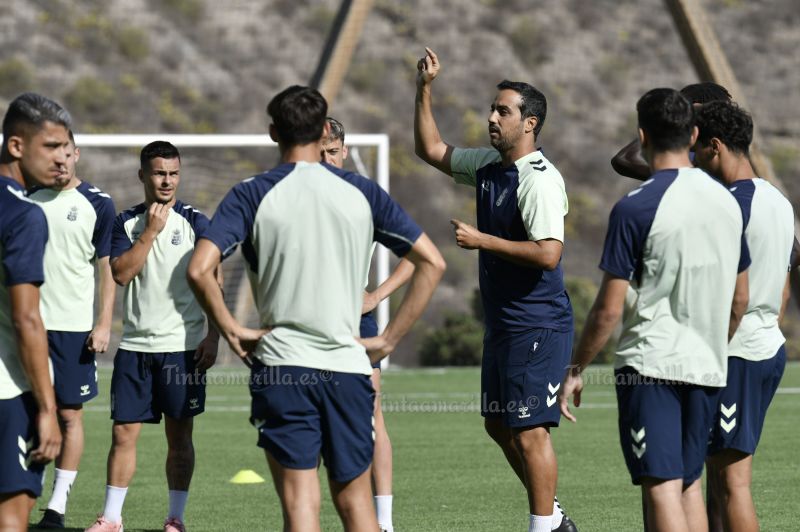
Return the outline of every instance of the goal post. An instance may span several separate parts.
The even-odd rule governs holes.
[[[243,148],[262,147],[277,148],[277,144],[264,134],[75,134],[75,144],[87,153],[93,148],[140,148],[149,143],[158,140],[166,141],[183,148]],[[347,134],[347,145],[354,149],[354,159],[360,173],[375,180],[384,190],[389,191],[389,138],[387,134]],[[378,246],[374,260],[376,268],[375,278],[378,285],[389,277],[389,251],[383,246]],[[388,298],[379,304],[376,311],[379,330],[383,331],[389,320],[390,308]],[[358,148],[374,148],[376,152],[374,173],[366,170],[358,150]],[[241,285],[237,291],[237,299],[249,292]],[[388,367],[388,358],[382,362],[382,367]],[[114,190],[110,188],[109,193],[114,194]],[[242,180],[248,176],[242,175]],[[242,282],[247,282],[244,276]],[[237,302],[236,307],[241,307]]]

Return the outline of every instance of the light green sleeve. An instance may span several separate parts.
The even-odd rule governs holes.
[[[568,211],[568,201],[563,181],[559,174],[549,174],[530,176],[521,182],[518,191],[518,205],[528,236],[531,241],[554,239],[564,243],[564,218]]]
[[[477,170],[487,165],[500,160],[500,155],[496,150],[488,148],[467,149],[455,148],[452,153],[451,158],[451,174],[456,183],[472,186],[476,186],[476,174]]]

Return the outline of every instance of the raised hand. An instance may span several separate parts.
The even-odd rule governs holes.
[[[150,206],[148,210],[145,230],[151,231],[153,235],[158,235],[165,227],[171,207],[165,204],[154,202]]]
[[[417,66],[418,69],[417,80],[418,85],[426,85],[432,83],[438,74],[440,69],[440,64],[437,55],[430,48],[426,47],[426,55],[419,60]]]

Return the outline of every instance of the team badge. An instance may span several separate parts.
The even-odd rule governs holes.
[[[67,216],[68,221],[76,221],[77,219],[78,210],[76,206],[72,206],[74,207],[71,207]]]
[[[177,245],[181,244],[182,240],[182,235],[180,230],[179,229],[175,229],[172,234],[171,242],[173,245]]]

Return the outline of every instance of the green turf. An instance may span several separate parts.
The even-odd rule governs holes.
[[[395,523],[398,531],[477,531],[526,530],[527,508],[524,492],[493,442],[484,434],[478,410],[479,370],[469,369],[388,371],[384,375],[386,418],[394,449]],[[249,401],[242,371],[217,369],[208,388],[207,411],[196,420],[195,437],[197,464],[187,511],[187,527],[193,531],[256,530],[281,530],[280,511],[262,452],[255,446],[256,432],[247,422]],[[553,433],[559,461],[559,498],[582,532],[641,529],[639,490],[631,485],[618,444],[615,399],[608,368],[594,369],[575,425],[565,422]],[[797,420],[800,413],[800,364],[788,365],[781,388],[771,407],[755,464],[753,490],[763,530],[798,530]],[[86,452],[68,504],[67,527],[82,531],[103,508],[106,457],[110,441],[111,423],[108,418],[109,371],[101,371],[101,396],[90,403],[86,413]],[[122,512],[126,530],[160,530],[166,510],[167,490],[164,476],[165,442],[162,426],[145,426],[139,444],[138,468]],[[228,480],[241,469],[253,469],[266,478],[265,484],[233,485]],[[327,492],[323,487],[322,529],[341,529]],[[44,497],[39,501],[42,508],[50,494],[53,468],[49,468]]]

